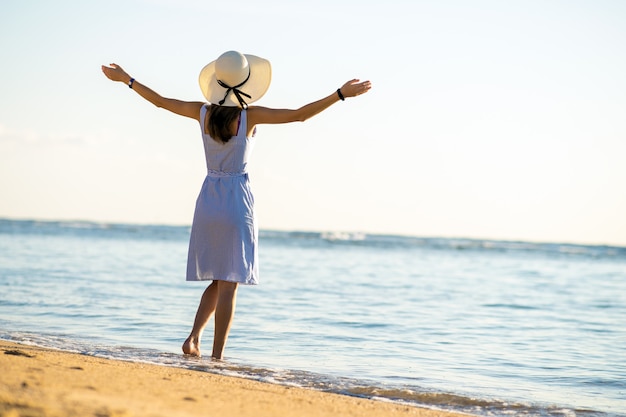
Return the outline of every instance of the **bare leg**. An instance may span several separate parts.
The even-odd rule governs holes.
[[[201,299],[196,315],[192,331],[182,347],[183,353],[196,356],[201,356],[200,345],[202,334],[212,315],[215,312],[218,298],[218,281],[213,281],[204,292]]]
[[[236,299],[238,284],[224,281],[218,281],[217,304],[215,312],[215,328],[213,350],[212,357],[218,359],[222,359],[224,350],[234,315],[236,304]]]

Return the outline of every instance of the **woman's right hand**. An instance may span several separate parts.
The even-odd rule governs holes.
[[[112,62],[109,66],[102,65],[102,71],[106,77],[113,81],[123,82],[128,84],[131,78],[120,66]]]

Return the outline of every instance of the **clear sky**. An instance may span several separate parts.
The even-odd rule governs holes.
[[[526,1],[480,0],[352,0],[215,2],[203,0],[43,1],[26,0],[0,3],[0,217],[146,223],[189,224],[206,167],[197,123],[151,106],[124,85],[106,80],[99,65],[117,62],[134,77],[164,95],[187,100],[203,100],[196,78],[202,66],[231,48],[268,58],[273,64],[273,84],[258,104],[273,107],[295,107],[328,95],[349,78],[371,79],[374,88],[366,95],[340,103],[305,124],[259,127],[250,170],[261,229],[364,232],[428,236],[486,238],[626,245],[626,1],[530,0]]]

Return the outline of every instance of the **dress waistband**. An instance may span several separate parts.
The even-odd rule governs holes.
[[[208,177],[221,178],[230,178],[235,177],[246,176],[247,172],[244,171],[240,172],[230,172],[214,170],[209,169],[208,171],[207,169],[207,175]]]

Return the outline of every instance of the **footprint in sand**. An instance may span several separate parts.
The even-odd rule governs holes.
[[[19,350],[5,350],[4,353],[8,355],[21,356],[31,358],[35,357],[35,356],[21,351]]]

